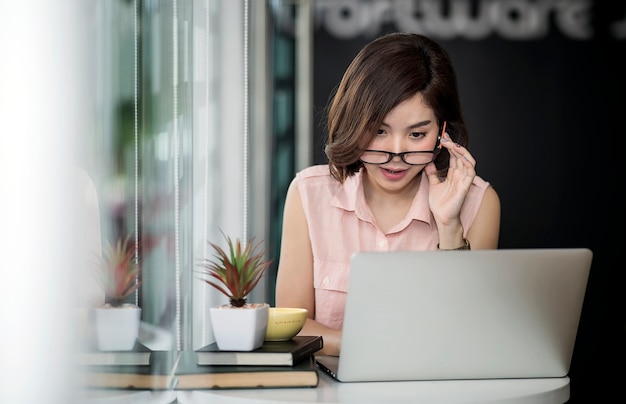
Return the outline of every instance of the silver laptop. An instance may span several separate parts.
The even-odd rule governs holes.
[[[360,252],[352,257],[340,357],[316,356],[319,367],[340,381],[380,381],[563,377],[568,374],[592,259],[592,251],[582,248],[566,249],[540,249],[407,252]]]

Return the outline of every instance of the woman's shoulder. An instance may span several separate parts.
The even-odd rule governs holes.
[[[307,167],[299,171],[296,175],[298,179],[321,178],[325,179],[330,177],[330,172],[328,164],[321,164],[319,165],[315,165]]]
[[[473,178],[473,182],[465,199],[461,214],[462,221],[469,226],[473,223],[485,195],[493,196],[495,192],[488,181],[477,175]]]
[[[291,185],[297,187],[302,199],[310,199],[315,201],[315,203],[324,203],[352,189],[350,180],[342,184],[331,176],[328,165],[314,165],[303,169],[297,173]]]
[[[491,183],[480,177],[476,176],[470,189],[470,195],[474,194],[477,199],[481,200],[481,203],[486,199],[490,200],[492,204],[500,205],[499,196],[497,192]]]
[[[483,190],[489,187],[490,185],[490,183],[481,177],[477,175],[476,175],[473,180],[472,186],[473,185],[477,187],[482,190]]]
[[[300,189],[307,188],[309,189],[322,187],[323,188],[334,188],[341,185],[335,180],[334,180],[330,173],[329,166],[324,164],[325,165],[314,165],[303,169],[296,173],[296,177],[294,180],[298,185]]]

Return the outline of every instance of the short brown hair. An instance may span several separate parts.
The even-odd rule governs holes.
[[[390,33],[382,36],[367,44],[357,55],[348,67],[327,107],[327,139],[325,151],[328,158],[331,175],[340,182],[359,171],[363,165],[359,159],[362,149],[366,148],[376,134],[386,115],[399,104],[420,92],[429,107],[433,109],[438,122],[447,121],[446,131],[454,141],[464,146],[468,145],[468,135],[461,110],[456,77],[449,55],[439,44],[425,36],[413,33]],[[439,174],[445,177],[449,163],[449,153],[443,148],[435,160]]]

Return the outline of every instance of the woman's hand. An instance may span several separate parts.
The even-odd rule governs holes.
[[[460,220],[460,211],[474,178],[476,174],[475,169],[476,161],[466,148],[453,142],[447,133],[444,133],[441,143],[449,152],[450,158],[447,176],[442,182],[438,176],[433,162],[424,168],[429,180],[429,207],[433,214],[440,232],[440,242],[443,235],[442,231],[451,235],[463,235]]]
[[[311,318],[308,318],[303,328],[298,335],[321,335],[323,339],[323,348],[315,354],[321,355],[340,356],[341,342],[342,331],[329,328],[316,321]]]

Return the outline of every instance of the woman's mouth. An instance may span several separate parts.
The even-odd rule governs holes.
[[[390,173],[395,174],[399,173],[403,171],[405,171],[405,169],[400,169],[388,168],[384,168],[382,169]]]
[[[408,170],[404,169],[389,167],[384,167],[386,168],[381,167],[381,172],[383,176],[387,179],[392,181],[396,181],[400,180],[405,177],[405,176],[408,172]]]

